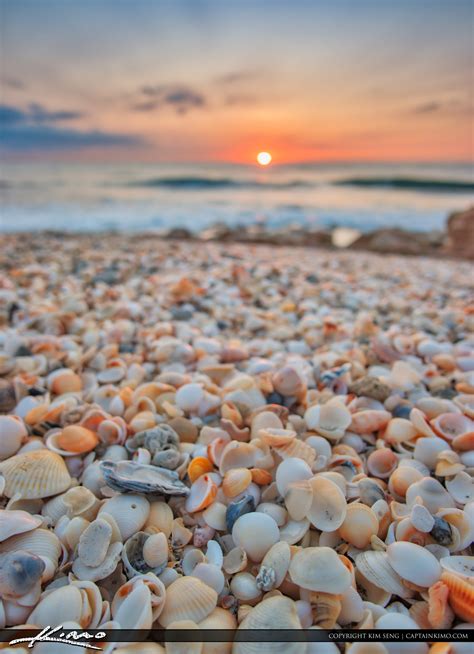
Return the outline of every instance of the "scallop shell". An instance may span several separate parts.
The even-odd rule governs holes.
[[[44,529],[37,529],[21,534],[12,537],[0,544],[0,553],[13,552],[19,550],[24,550],[32,553],[42,558],[46,566],[43,574],[42,581],[47,581],[53,577],[58,566],[58,562],[62,551],[61,544],[57,536],[51,531]]]
[[[386,552],[389,563],[400,577],[418,586],[425,587],[430,587],[439,580],[442,570],[438,560],[429,551],[422,547],[410,542],[399,541],[389,545]]]
[[[2,542],[13,536],[30,531],[38,527],[42,524],[42,518],[37,515],[32,515],[26,511],[18,510],[2,510],[0,512],[0,542]]]
[[[275,596],[262,601],[249,612],[239,625],[239,629],[263,629],[267,630],[290,629],[301,629],[301,623],[299,619],[295,603],[291,599],[281,596]],[[301,654],[301,643],[277,642],[268,643],[250,642],[244,642],[236,640],[233,649],[233,654]]]
[[[46,449],[40,449],[16,455],[0,463],[0,473],[5,477],[5,484],[4,495],[10,498],[17,494],[24,499],[38,499],[56,495],[66,490],[71,485],[71,478],[62,457]]]
[[[351,575],[347,569],[333,550],[327,547],[309,547],[300,550],[294,555],[290,563],[289,572],[290,577],[294,583],[303,588],[314,591],[327,592],[335,594],[343,593],[351,584]]]
[[[316,528],[326,532],[331,532],[337,530],[342,524],[346,516],[347,506],[346,500],[343,493],[337,485],[328,478],[321,475],[317,475],[310,481],[312,489],[312,502],[309,510],[306,515],[309,520]]]
[[[361,503],[352,503],[347,506],[346,514],[343,522],[339,528],[339,533],[342,538],[359,549],[365,549],[369,544],[372,537],[378,533],[379,525],[379,521],[374,511],[369,507]]]
[[[107,500],[102,506],[99,511],[98,516],[103,518],[103,514],[108,514],[114,518],[120,531],[123,541],[127,540],[131,536],[142,529],[149,516],[150,510],[150,506],[148,500],[140,495],[126,494],[121,494]]]
[[[192,620],[195,622],[199,622],[203,620],[216,608],[217,602],[217,593],[205,583],[194,577],[181,577],[172,583],[166,590],[166,597],[164,607],[159,619],[161,624],[166,627],[177,620]]]
[[[470,623],[474,622],[474,584],[471,583],[449,572],[442,572],[441,579],[448,588],[449,592],[448,601],[456,616]]]
[[[395,571],[389,563],[386,552],[372,551],[369,550],[357,555],[355,560],[356,568],[370,583],[385,591],[403,598],[410,598],[411,592],[403,584],[400,576]]]

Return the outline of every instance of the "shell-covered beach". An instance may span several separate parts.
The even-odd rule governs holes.
[[[462,261],[247,244],[165,241],[151,235],[117,234],[64,235],[44,232],[4,236],[0,259],[0,627],[63,625],[72,629],[459,629],[474,624],[474,358],[472,264]],[[107,644],[103,651],[118,653],[266,654],[275,652],[301,654],[366,653],[368,644],[300,643],[169,643]],[[454,643],[371,643],[373,654],[465,654],[471,645]],[[38,654],[53,652],[50,643],[35,645]],[[56,644],[58,654],[71,650]]]

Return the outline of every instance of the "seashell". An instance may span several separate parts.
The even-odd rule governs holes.
[[[378,410],[372,410],[368,410],[362,411],[352,414],[352,419],[348,429],[357,434],[366,434],[374,432],[385,427],[392,418],[391,414],[386,411]]]
[[[342,607],[341,600],[341,596],[324,592],[310,592],[310,600],[313,611],[313,624],[323,629],[333,629],[336,623]]]
[[[350,586],[341,596],[341,609],[339,614],[337,617],[338,622],[342,625],[359,622],[363,618],[364,606],[361,596],[353,586]]]
[[[234,574],[243,571],[247,566],[247,555],[245,551],[242,547],[233,547],[224,558],[223,563],[223,567],[226,573],[230,574]]]
[[[327,547],[309,547],[300,550],[294,555],[291,561],[289,569],[289,574],[292,581],[300,587],[313,591],[328,592],[328,593],[337,594],[343,593],[351,585],[351,576],[349,572],[333,550]]]
[[[384,429],[383,438],[385,442],[391,445],[395,445],[399,443],[404,443],[413,440],[417,434],[417,431],[414,425],[408,420],[401,418],[392,418]]]
[[[415,459],[425,464],[430,470],[434,470],[436,463],[438,454],[446,449],[446,441],[436,436],[424,437],[416,439],[414,454]]]
[[[252,474],[248,468],[234,468],[225,473],[222,484],[222,489],[226,497],[233,498],[246,490],[252,480]]]
[[[431,427],[430,424],[425,415],[420,409],[414,407],[410,412],[409,416],[410,420],[415,428],[420,435],[427,437],[436,437],[436,434]]]
[[[113,615],[115,621],[119,623],[121,629],[150,629],[152,625],[153,621],[150,590],[145,584],[141,584],[134,587],[119,606]]]
[[[81,486],[70,488],[70,489],[64,493],[55,497],[44,504],[41,511],[42,515],[50,519],[52,526],[56,525],[60,518],[65,515],[71,518],[81,515],[86,518],[94,519],[98,510],[98,500],[90,490]]]
[[[187,473],[192,484],[201,476],[213,470],[213,465],[210,460],[204,457],[199,456],[192,459],[188,466]]]
[[[346,514],[344,520],[339,528],[339,533],[342,538],[359,549],[363,549],[367,547],[371,540],[372,536],[377,534],[379,527],[379,522],[376,514],[371,508],[361,503],[353,503],[347,505]]]
[[[285,508],[281,506],[271,502],[264,502],[259,504],[255,511],[263,513],[273,518],[279,527],[283,526],[287,522],[288,518],[288,514]]]
[[[411,593],[409,589],[403,585],[401,578],[389,563],[386,552],[374,551],[368,550],[357,555],[355,561],[357,571],[362,574],[365,579],[375,586],[389,593],[394,594],[402,598],[406,598],[410,597]]]
[[[252,478],[252,482],[253,482],[261,486],[267,485],[271,483],[273,479],[271,473],[266,470],[259,468],[253,468],[250,470]]]
[[[68,425],[59,433],[55,439],[55,445],[61,450],[69,453],[82,454],[92,451],[97,445],[99,440],[97,436],[94,432],[79,425]]]
[[[301,623],[298,616],[295,602],[285,596],[275,596],[264,600],[251,609],[239,625],[239,629],[263,629],[267,630],[288,629],[301,629]],[[264,643],[239,641],[237,631],[237,637],[233,647],[233,654],[301,654],[301,643],[278,642]]]
[[[188,495],[189,490],[185,484],[179,480],[178,474],[174,471],[151,465],[145,465],[129,461],[120,461],[116,463],[111,461],[101,461],[100,468],[105,480],[109,487],[120,492],[130,492],[178,496],[183,496]]]
[[[313,500],[313,489],[309,480],[291,482],[288,486],[284,497],[285,505],[289,514],[293,520],[303,520],[310,510]]]
[[[168,586],[166,590],[166,597],[164,607],[159,618],[161,624],[165,627],[177,620],[192,620],[198,623],[205,619],[216,608],[217,602],[217,592],[199,579],[189,576],[187,577],[181,577]]]
[[[226,515],[227,507],[223,504],[217,501],[212,503],[209,507],[204,510],[202,515],[204,520],[208,526],[218,531],[225,531],[226,527]]]
[[[219,607],[216,607],[209,616],[199,623],[199,629],[224,629],[235,630],[237,627],[237,622],[233,614],[229,611]],[[215,642],[211,643],[205,643],[203,649],[203,654],[231,654],[232,650],[232,643],[222,642]]]
[[[397,466],[399,461],[397,455],[390,448],[381,448],[373,451],[369,456],[367,460],[367,468],[370,474],[376,477],[383,479],[390,477],[390,476]]]
[[[91,523],[81,534],[78,545],[78,555],[85,565],[93,567],[99,566],[104,560],[108,550],[112,537],[112,527],[108,522],[102,519],[98,518]]]
[[[440,508],[454,508],[454,501],[450,495],[445,489],[439,481],[429,477],[424,477],[419,481],[410,485],[406,492],[406,501],[407,505],[413,505],[417,497],[421,497],[424,504],[429,511],[433,514],[437,512]]]
[[[66,585],[42,595],[40,601],[31,613],[28,619],[30,623],[35,625],[40,628],[48,627],[52,624],[58,623],[62,625],[67,621],[71,621],[80,624],[83,629],[88,626],[88,621],[87,617],[83,616],[83,609],[84,599],[79,588],[73,585]]]
[[[454,439],[464,434],[474,431],[474,422],[466,416],[458,413],[442,413],[432,420],[431,419],[430,423],[434,432],[446,441],[450,442]]]
[[[297,458],[288,458],[281,462],[276,471],[275,478],[278,491],[282,497],[285,497],[287,491],[290,483],[297,481],[307,480],[313,477],[311,469],[307,462]]]
[[[65,368],[61,368],[50,373],[47,379],[47,383],[50,390],[57,395],[62,395],[66,393],[72,393],[82,391],[82,382],[80,377],[70,369]]]
[[[0,473],[5,477],[5,484],[4,495],[10,498],[17,494],[24,499],[38,499],[56,495],[66,490],[71,485],[71,478],[62,458],[56,454],[45,449],[40,449],[16,455],[0,463]]]
[[[85,564],[81,558],[76,558],[73,563],[72,567],[72,571],[77,578],[81,580],[96,581],[106,578],[114,572],[120,560],[121,552],[123,547],[121,542],[112,542],[109,546],[102,562],[97,566],[90,566]]]
[[[443,581],[439,581],[429,588],[428,594],[429,598],[428,603],[428,614],[429,628],[440,629],[449,629],[452,625],[454,618],[454,614],[448,604],[449,588]]]
[[[215,590],[218,595],[223,591],[225,583],[224,575],[219,567],[210,563],[203,562],[197,564],[192,571],[191,576],[196,577]]]
[[[440,563],[443,571],[457,576],[467,581],[472,584],[474,580],[474,559],[470,556],[447,556],[440,559]]]
[[[357,483],[357,487],[359,494],[359,500],[368,506],[373,506],[377,501],[385,499],[385,494],[383,490],[379,484],[375,481],[371,479],[367,478],[361,478]]]
[[[178,548],[183,547],[190,542],[193,536],[193,532],[189,529],[185,527],[182,518],[178,518],[173,521],[173,526],[171,536],[171,543],[172,547]]]
[[[143,558],[148,567],[152,569],[163,568],[167,565],[169,552],[167,536],[162,532],[150,535],[143,545]]]
[[[457,617],[468,622],[474,622],[474,584],[470,583],[464,579],[450,572],[444,571],[441,576],[441,581],[449,588],[448,602]]]
[[[0,594],[3,599],[10,598],[17,598],[29,593],[40,580],[45,570],[45,565],[44,561],[33,553],[22,550],[0,554]]]
[[[428,550],[413,543],[401,541],[388,545],[386,553],[389,563],[400,577],[418,586],[425,587],[431,586],[439,580],[442,570],[438,560]]]
[[[251,513],[255,511],[255,499],[250,495],[246,495],[239,500],[230,503],[227,508],[225,518],[227,531],[231,532],[236,521],[243,515]]]
[[[149,527],[153,527],[164,533],[167,538],[169,538],[172,531],[174,515],[172,510],[168,504],[162,501],[155,501],[150,503],[150,508],[148,517],[145,524],[145,529]]]
[[[13,415],[0,415],[0,462],[11,457],[17,453],[21,446],[26,440],[28,436],[28,432],[23,421],[20,417]]]
[[[107,500],[101,507],[97,517],[104,517],[104,514],[109,515],[114,519],[119,529],[123,542],[131,536],[142,529],[149,516],[150,510],[150,506],[148,500],[142,496],[130,494],[121,494]]]
[[[216,497],[218,488],[209,475],[205,474],[198,478],[192,485],[188,496],[185,503],[186,510],[190,513],[201,511],[209,506],[213,502]]]
[[[28,532],[38,527],[42,524],[42,517],[33,515],[25,511],[19,510],[0,510],[0,542],[2,542],[13,536],[27,532]]]
[[[57,536],[52,532],[47,529],[38,529],[13,536],[7,540],[0,544],[0,553],[13,552],[20,550],[24,550],[40,557],[45,562],[45,568],[43,574],[42,581],[47,581],[53,577],[58,566],[58,562],[62,551],[61,544]]]
[[[257,585],[256,578],[248,572],[238,572],[232,579],[230,585],[230,589],[235,598],[242,602],[252,605],[256,604],[261,598],[262,592]]]
[[[306,515],[312,524],[318,529],[325,532],[331,532],[337,530],[342,524],[346,516],[347,506],[346,500],[343,493],[337,485],[328,478],[321,475],[316,475],[310,482],[312,489],[313,499],[309,510]]]
[[[220,474],[223,475],[229,470],[233,468],[244,467],[249,468],[258,467],[267,468],[273,466],[273,459],[269,452],[265,451],[264,447],[259,439],[254,439],[251,443],[239,442],[234,440],[227,443],[224,447],[220,456],[219,467]],[[216,459],[210,456],[211,460],[216,461]],[[212,454],[211,453],[208,447],[208,454]],[[259,443],[263,447],[258,447]]]
[[[432,529],[434,527],[435,521],[433,517],[429,512],[423,505],[415,504],[412,509],[410,516],[410,521],[413,526],[419,531],[425,533],[429,533]]]
[[[251,438],[257,438],[260,429],[283,429],[283,424],[279,417],[274,413],[270,411],[263,411],[254,416],[251,421]]]
[[[423,478],[423,473],[416,469],[410,466],[400,466],[391,474],[388,484],[388,488],[391,494],[400,498],[405,498],[408,490],[413,484],[422,480]]]
[[[310,526],[309,520],[304,519],[300,521],[290,520],[289,519],[286,523],[280,530],[280,536],[281,540],[286,542],[291,545],[293,545],[299,542],[306,535],[309,530]]]
[[[323,436],[332,442],[336,442],[341,439],[351,423],[352,417],[348,409],[340,402],[336,401],[320,405],[314,405],[308,408],[304,415],[305,422],[309,430],[314,431]]]
[[[232,528],[232,537],[236,546],[240,546],[245,550],[248,557],[254,561],[260,562],[272,545],[279,541],[280,533],[277,524],[270,516],[262,513],[248,513],[239,517],[235,522]]]
[[[276,543],[268,550],[263,559],[256,580],[257,587],[263,591],[267,592],[280,586],[284,579],[288,571],[291,558],[290,546],[284,540]]]
[[[459,544],[454,541],[445,545],[452,551],[458,551],[470,546],[472,543],[472,522],[467,513],[459,509],[440,509],[435,516],[435,526],[439,518],[449,524],[453,533],[458,532],[459,536]]]

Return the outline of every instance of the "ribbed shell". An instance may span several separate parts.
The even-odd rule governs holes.
[[[217,602],[217,592],[197,578],[193,577],[180,577],[169,586],[166,591],[166,598],[164,608],[160,616],[159,621],[165,628],[171,623],[180,620],[192,620],[197,623],[203,620],[216,608]]]
[[[9,499],[18,493],[22,499],[39,499],[56,495],[68,489],[71,483],[71,478],[64,462],[60,456],[46,449],[41,449],[20,454],[0,463],[0,472],[5,478],[5,488],[4,493]]]
[[[456,616],[467,622],[474,622],[474,585],[463,579],[455,575],[448,572],[443,572],[441,579],[449,589],[448,601]]]

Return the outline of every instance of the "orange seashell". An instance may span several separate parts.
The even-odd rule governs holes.
[[[208,472],[211,472],[213,468],[212,462],[208,459],[202,456],[198,456],[190,461],[187,471],[187,473],[192,483],[193,483],[202,475]]]
[[[296,458],[303,459],[310,466],[312,466],[316,458],[316,453],[314,449],[304,441],[303,441],[296,438],[289,441],[287,444],[274,447],[275,451],[284,459],[289,458]]]
[[[222,484],[222,490],[227,497],[232,498],[240,494],[248,487],[252,480],[252,475],[249,469],[245,468],[235,468],[226,472]]]
[[[273,479],[271,474],[266,470],[259,468],[253,468],[251,471],[252,481],[258,485],[262,486],[267,485],[271,483]]]
[[[243,425],[243,421],[241,413],[237,407],[234,402],[227,400],[222,404],[221,409],[221,414],[222,418],[230,421],[240,429]]]
[[[437,629],[446,629],[450,628],[454,619],[454,614],[448,603],[449,589],[447,585],[442,581],[438,581],[433,586],[429,588],[429,599],[428,603],[429,607],[428,614],[428,619],[432,628]]]
[[[454,450],[463,452],[465,451],[469,451],[474,449],[474,430],[466,433],[456,436],[453,440],[451,444]]]
[[[68,452],[74,452],[78,454],[89,452],[97,446],[99,440],[96,434],[88,429],[78,425],[71,425],[64,428],[62,432],[57,439],[57,445],[62,449]]]
[[[193,513],[201,511],[210,505],[214,500],[218,492],[218,488],[209,475],[205,474],[198,478],[191,487],[190,493],[186,500],[185,505],[186,511]]]
[[[257,435],[262,441],[262,442],[271,447],[278,447],[285,446],[296,439],[296,432],[291,430],[283,429],[277,429],[269,428],[267,429],[260,429]]]
[[[432,626],[428,618],[429,606],[427,601],[417,601],[410,607],[409,612],[410,617],[416,622],[421,629],[431,629]]]
[[[69,369],[65,369],[64,373],[59,374],[55,376],[51,383],[51,390],[56,394],[61,395],[65,393],[70,393],[77,392],[82,390],[82,380],[78,375]]]
[[[451,573],[443,572],[440,579],[445,583],[449,590],[448,602],[456,615],[463,620],[469,622],[474,622],[474,585]]]
[[[43,421],[44,417],[48,412],[49,408],[47,404],[42,404],[35,407],[28,412],[25,417],[24,420],[25,423],[31,426],[35,425]]]
[[[103,421],[107,419],[107,415],[99,409],[97,410],[92,409],[91,411],[87,413],[81,421],[81,426],[92,431],[96,432]]]

